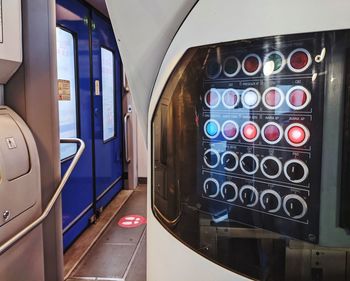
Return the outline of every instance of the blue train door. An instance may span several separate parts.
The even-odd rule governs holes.
[[[94,11],[92,13],[92,57],[93,67],[94,105],[95,161],[96,200],[97,208],[100,211],[110,201],[121,188],[122,182],[122,165],[123,161],[122,146],[122,108],[121,91],[122,79],[120,58],[111,23]]]
[[[122,186],[122,139],[121,116],[121,93],[120,74],[121,64],[112,29],[108,20],[94,12],[90,7],[77,0],[58,0],[56,4],[57,12],[57,60],[60,137],[79,137],[85,141],[86,147],[82,158],[62,193],[63,227],[63,235],[64,249],[68,248],[74,241],[97,216],[106,204],[115,196]],[[73,156],[76,151],[76,145],[61,145],[61,169],[63,174],[68,167]]]

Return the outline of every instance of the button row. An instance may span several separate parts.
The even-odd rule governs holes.
[[[270,179],[275,179],[279,177],[283,171],[284,175],[290,182],[297,183],[303,182],[307,177],[309,173],[309,170],[306,164],[302,161],[298,159],[291,159],[287,161],[282,166],[282,163],[277,157],[271,156],[264,157],[259,164],[259,159],[254,154],[246,153],[239,158],[235,152],[229,151],[224,152],[221,156],[215,149],[207,149],[204,154],[204,161],[207,167],[213,169],[221,165],[226,171],[231,172],[235,171],[239,166],[242,171],[243,172],[248,175],[252,175],[256,174],[259,168],[264,176]]]
[[[297,48],[290,53],[287,58],[279,51],[272,51],[265,56],[263,60],[255,53],[250,53],[243,58],[242,62],[235,56],[228,56],[221,65],[216,59],[209,60],[206,69],[206,74],[209,79],[215,79],[219,77],[222,72],[226,77],[231,78],[236,76],[242,70],[245,75],[249,76],[253,76],[257,74],[262,70],[264,75],[267,76],[280,73],[285,67],[287,65],[289,70],[295,73],[300,73],[308,69],[312,62],[312,58],[309,52],[303,48]]]
[[[211,139],[217,138],[221,133],[224,138],[230,141],[235,140],[238,136],[240,134],[243,140],[250,143],[254,142],[261,136],[264,141],[269,144],[278,144],[284,136],[288,144],[294,147],[300,147],[306,144],[310,137],[310,133],[307,127],[299,123],[293,123],[287,126],[283,133],[283,128],[277,122],[269,122],[263,125],[261,129],[258,124],[252,121],[247,121],[242,124],[241,127],[233,120],[227,120],[220,126],[219,122],[214,119],[208,119],[204,125],[204,132],[207,137]]]
[[[241,102],[243,107],[247,109],[253,109],[257,107],[262,100],[264,107],[270,110],[275,110],[282,106],[285,101],[289,108],[296,110],[302,110],[311,102],[311,94],[304,86],[294,86],[285,94],[280,88],[274,87],[270,87],[265,90],[261,96],[260,92],[256,89],[251,87],[246,89],[240,94],[236,89],[230,88],[225,90],[221,96],[218,90],[214,88],[209,89],[205,94],[204,101],[207,107],[213,109],[218,107],[222,103],[225,108],[230,109],[237,108],[241,100]]]
[[[239,189],[236,184],[230,181],[226,181],[221,184],[214,178],[209,178],[204,181],[203,188],[205,196],[215,199],[221,199],[231,203],[239,201],[242,204],[247,207],[256,207],[259,202],[262,209],[270,213],[277,213],[283,206],[283,211],[288,215],[286,216],[296,219],[300,219],[305,216],[308,208],[306,201],[300,196],[296,194],[288,194],[282,198],[280,194],[274,190],[270,189],[263,190],[260,194],[254,186],[250,185],[244,185]]]

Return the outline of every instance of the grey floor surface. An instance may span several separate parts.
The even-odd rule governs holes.
[[[119,219],[124,216],[131,215],[140,215],[146,217],[146,186],[140,186],[130,197],[112,221],[106,230],[73,272],[67,281],[91,280],[108,281],[146,281],[146,226],[142,225],[135,228],[121,228],[118,224]]]

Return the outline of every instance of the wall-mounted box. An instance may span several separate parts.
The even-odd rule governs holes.
[[[9,79],[13,75],[20,65],[22,61],[22,32],[21,9],[21,0],[0,0],[0,84],[6,84]]]

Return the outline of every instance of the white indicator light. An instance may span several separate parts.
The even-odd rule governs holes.
[[[252,91],[248,91],[245,95],[244,98],[244,102],[245,100],[246,105],[250,106],[254,106],[258,101],[258,97],[256,93]]]

